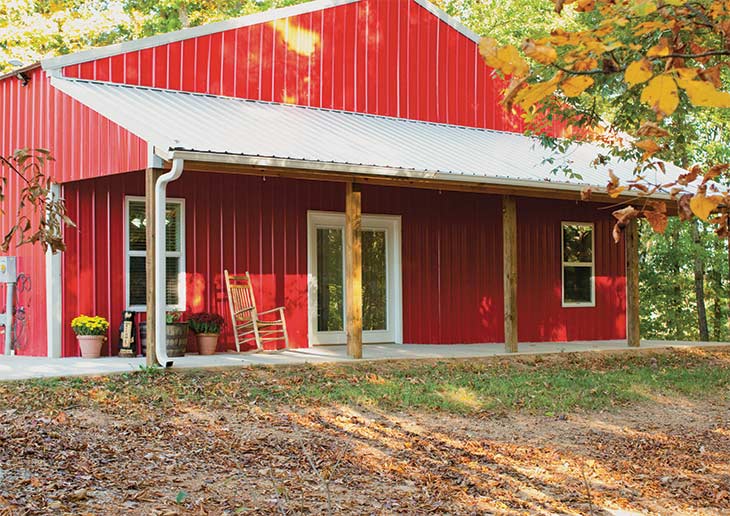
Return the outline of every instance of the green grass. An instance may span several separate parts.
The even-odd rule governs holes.
[[[165,407],[177,404],[210,405],[221,407],[295,405],[349,404],[389,410],[428,410],[463,414],[520,410],[551,415],[578,410],[602,410],[648,400],[658,396],[680,396],[690,398],[728,398],[730,394],[730,351],[687,351],[602,355],[563,355],[541,358],[382,362],[360,364],[179,372],[145,369],[135,373],[99,378],[48,379],[0,384],[0,408],[63,408],[82,405],[122,406],[127,410],[142,410],[150,404]]]

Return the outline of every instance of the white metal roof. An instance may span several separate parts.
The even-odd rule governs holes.
[[[600,187],[606,185],[609,167],[623,181],[633,178],[634,165],[624,161],[596,167],[591,164],[601,149],[593,144],[573,146],[551,164],[544,161],[554,156],[534,138],[514,133],[347,112],[142,87],[71,79],[52,78],[52,85],[148,142],[163,159],[179,157],[201,161],[220,162],[421,178],[432,178],[493,184],[512,184],[538,188],[578,190],[586,185]],[[583,178],[578,179],[550,171],[559,163],[566,163]],[[667,183],[683,171],[668,163],[666,176],[657,179]]]

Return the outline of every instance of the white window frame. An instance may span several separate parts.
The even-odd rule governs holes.
[[[181,198],[167,198],[167,204],[177,204],[180,206],[179,235],[179,247],[180,251],[166,251],[166,258],[170,257],[179,258],[178,287],[178,304],[165,306],[167,311],[184,311],[186,306],[186,283],[185,279],[186,273],[185,246],[185,199]],[[146,251],[129,250],[129,226],[130,202],[141,202],[146,205],[146,198],[141,196],[125,196],[124,223],[124,270],[125,292],[125,303],[128,311],[143,312],[147,310],[146,304],[142,305],[138,304],[131,305],[130,300],[129,265],[130,257],[146,257]]]
[[[388,309],[386,316],[386,330],[363,331],[363,343],[378,343],[389,342],[402,343],[402,293],[401,258],[401,215],[362,214],[362,230],[386,230],[386,301]],[[310,211],[307,214],[308,300],[308,346],[319,345],[346,344],[346,331],[317,331],[317,274],[316,245],[318,228],[343,229],[343,265],[345,261],[344,234],[345,214],[340,212]],[[347,297],[343,301],[343,323],[347,312]],[[343,286],[345,283],[346,270],[343,266]]]
[[[563,221],[560,228],[561,236],[561,295],[562,307],[568,308],[575,307],[595,307],[595,224],[591,222]],[[566,262],[564,251],[564,231],[566,226],[576,226],[589,227],[591,230],[591,262]],[[590,284],[591,292],[591,300],[588,302],[565,302],[565,266],[576,267],[591,267],[591,273]]]

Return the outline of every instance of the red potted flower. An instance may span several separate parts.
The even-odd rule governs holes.
[[[196,334],[199,353],[201,355],[211,355],[215,353],[221,329],[224,323],[224,319],[220,315],[206,312],[202,312],[190,315],[188,321],[190,329]]]

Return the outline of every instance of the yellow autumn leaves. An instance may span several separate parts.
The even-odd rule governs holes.
[[[649,51],[646,57],[630,63],[624,73],[624,80],[629,87],[644,84],[640,97],[641,102],[653,109],[659,119],[671,115],[678,107],[680,100],[680,89],[684,91],[692,104],[699,107],[730,108],[730,93],[717,89],[712,82],[697,77],[700,70],[693,68],[676,68],[654,75],[654,67],[649,57],[662,57],[668,55],[670,50],[667,44],[661,42]],[[529,84],[525,78],[530,72],[530,66],[514,45],[500,46],[494,38],[483,38],[479,45],[480,53],[487,64],[513,79],[506,93],[504,101],[507,106],[517,105],[526,111],[559,89],[567,97],[577,97],[593,85],[595,80],[588,74],[590,65],[597,65],[595,59],[574,62],[570,71],[561,67],[551,79]],[[553,65],[558,58],[557,50],[551,45],[533,40],[527,40],[522,47],[524,55],[543,65]]]
[[[602,55],[612,49],[611,45],[588,37],[585,33],[567,33],[557,30],[552,36],[539,40],[527,39],[521,47],[523,55],[544,66],[554,65],[557,70],[551,79],[530,84],[527,79],[531,72],[530,66],[518,49],[512,45],[500,46],[494,38],[482,38],[479,45],[480,53],[487,64],[511,78],[511,83],[505,94],[504,102],[510,109],[514,104],[527,111],[533,106],[559,90],[567,97],[578,97],[594,84],[593,73],[609,73],[622,70],[614,61],[604,59],[603,70],[598,69],[598,61],[589,54]],[[665,66],[673,51],[670,40],[662,37],[656,45],[648,49],[644,57],[628,64],[623,73],[624,81],[630,88],[644,84],[640,97],[641,102],[653,109],[659,120],[674,113],[680,103],[680,90],[684,90],[690,102],[699,107],[730,108],[730,94],[717,88],[722,85],[711,77],[717,71],[698,67],[694,68]],[[556,65],[559,55],[554,45],[583,48],[583,58],[573,50],[563,57],[563,66]],[[655,68],[662,71],[655,74]]]
[[[641,59],[630,64],[627,68],[624,77],[625,82],[630,86],[634,86],[647,81],[653,76],[652,65],[648,59]]]
[[[530,71],[530,67],[516,47],[512,45],[500,46],[494,38],[482,38],[479,45],[479,51],[488,66],[501,71],[504,75],[512,77],[512,82],[506,92],[504,101],[507,106],[517,105],[526,111],[539,102],[552,94],[559,88],[566,97],[577,97],[592,85],[595,81],[586,74],[568,75],[561,71],[557,72],[550,80],[529,84],[525,81],[525,77]],[[558,57],[557,51],[552,46],[536,40],[528,39],[522,46],[522,50],[526,56],[544,65],[554,64]]]
[[[528,64],[522,57],[517,49],[512,45],[500,46],[494,38],[485,37],[480,40],[479,47],[480,53],[487,65],[500,71],[506,75],[511,75],[519,77],[523,77],[528,73],[530,69]]]
[[[679,88],[684,90],[690,102],[695,106],[702,107],[730,108],[730,93],[718,90],[712,82],[696,79],[698,71],[692,68],[683,68],[671,69],[658,75],[654,76],[651,63],[648,59],[641,59],[628,66],[624,75],[625,82],[632,87],[648,81],[641,93],[640,101],[652,108],[660,119],[670,115],[675,111],[679,104]]]

